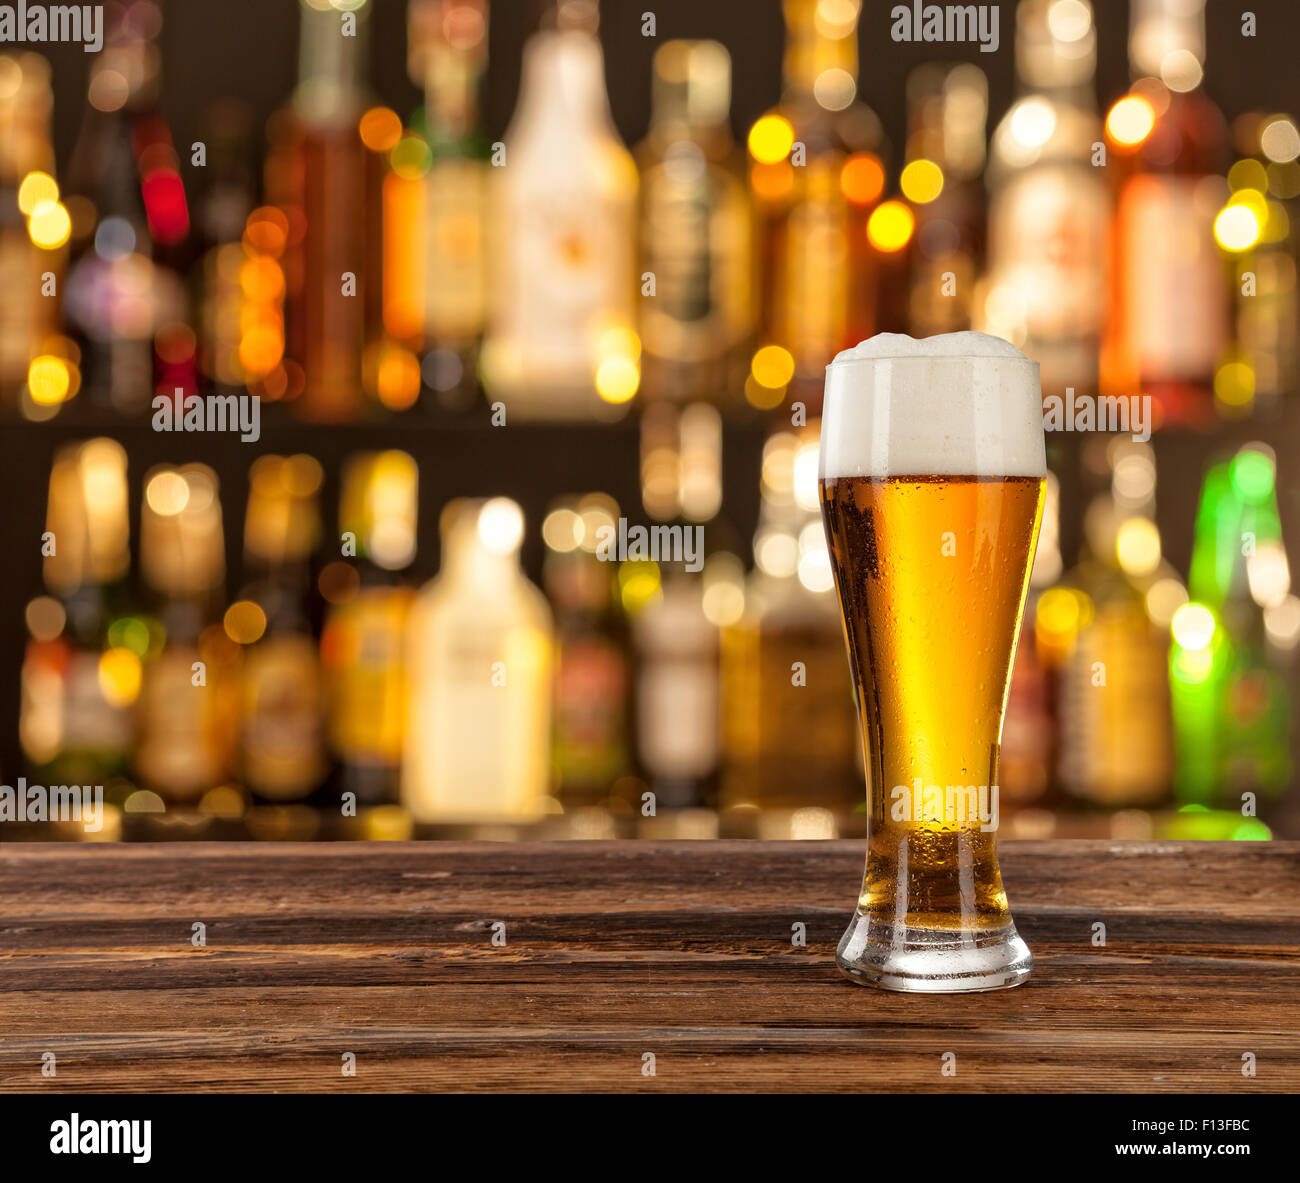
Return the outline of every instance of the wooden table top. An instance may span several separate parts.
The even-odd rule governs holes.
[[[531,844],[332,844],[0,845],[0,1091],[114,1091],[699,1090],[1276,1092],[1300,1090],[1300,843],[1003,842],[1000,857],[1018,928],[1035,953],[1035,977],[1015,990],[956,996],[900,995],[857,986],[840,977],[832,957],[860,886],[862,842],[623,842]],[[42,1056],[54,1052],[58,1075],[42,1077]],[[792,944],[793,925],[806,925],[807,946]],[[1095,923],[1105,924],[1106,945],[1093,945]],[[1245,1054],[1255,1056],[1255,1076],[1242,1075]],[[355,1076],[344,1075],[345,1054],[356,1055]],[[194,924],[204,924],[206,944],[195,945]]]

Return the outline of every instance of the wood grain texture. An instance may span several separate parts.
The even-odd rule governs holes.
[[[832,961],[861,877],[863,843],[577,842],[553,844],[398,844],[78,846],[0,844],[0,1091],[811,1090],[900,1091],[1300,1091],[1300,843],[1003,842],[1000,859],[1018,925],[1037,959],[1032,981],[1009,992],[928,998],[869,990],[842,979]],[[56,1053],[57,1078],[40,1076],[42,1053]],[[956,1053],[957,1075],[940,1075],[942,1053]],[[343,1053],[357,1054],[356,1077],[340,1074]],[[205,924],[207,947],[191,946],[193,923]],[[807,947],[791,945],[794,923],[807,925]],[[490,943],[495,921],[506,924],[506,947]],[[1241,1075],[1245,1052],[1257,1057],[1257,1076]],[[1106,924],[1106,946],[1091,944],[1095,922]],[[654,1053],[656,1075],[642,1075],[643,1053]]]

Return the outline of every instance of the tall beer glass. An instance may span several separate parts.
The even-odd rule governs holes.
[[[865,876],[856,912],[838,947],[837,963],[854,980],[891,989],[936,992],[976,991],[1016,985],[1029,975],[1032,959],[1012,920],[996,857],[998,756],[1009,678],[1041,516],[1046,469],[1038,367],[1005,341],[973,332],[917,340],[885,333],[839,355],[827,370],[820,453],[821,501],[867,752],[869,839]]]

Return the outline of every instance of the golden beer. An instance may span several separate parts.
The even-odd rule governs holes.
[[[998,752],[1010,672],[1043,505],[1045,472],[1036,366],[976,333],[872,346],[898,351],[922,348],[1002,349],[990,356],[906,353],[900,357],[838,359],[829,369],[823,434],[821,500],[866,749],[869,786],[869,843],[863,886],[853,922],[840,945],[838,964],[855,980],[906,990],[961,991],[1011,986],[1028,975],[1031,959],[1013,924],[996,858]]]

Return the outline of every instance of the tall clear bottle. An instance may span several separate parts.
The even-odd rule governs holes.
[[[753,250],[750,211],[738,152],[730,130],[731,64],[726,48],[714,41],[669,41],[655,53],[650,131],[636,152],[641,172],[639,273],[654,275],[654,292],[642,294],[640,324],[643,353],[643,387],[645,398],[679,403],[698,399],[723,404],[739,400],[750,348],[753,324],[752,291]]]
[[[402,776],[402,803],[417,822],[429,824],[527,823],[539,819],[545,808],[549,786],[552,653],[552,616],[543,594],[521,572],[518,555],[524,520],[517,503],[503,497],[485,501],[452,501],[441,518],[443,569],[419,594],[408,633],[412,689]]]
[[[1016,57],[1018,97],[992,136],[988,174],[990,196],[987,282],[976,314],[979,328],[1010,340],[1040,364],[1043,391],[1060,395],[1067,385],[1082,395],[1095,395],[1106,304],[1106,272],[1110,211],[1106,174],[1094,159],[1102,134],[1093,88],[1096,63],[1096,34],[1089,0],[1022,0],[1017,11]]]
[[[595,35],[597,12],[595,0],[558,0],[554,27],[536,33],[526,44],[518,105],[505,136],[506,165],[492,171],[490,312],[483,356],[483,379],[490,399],[504,402],[508,416],[523,419],[609,419],[624,414],[640,383],[639,341],[635,333],[635,265],[636,167],[612,125],[605,85],[603,52]]]
[[[417,240],[423,266],[418,301],[422,306],[423,380],[439,404],[458,408],[472,400],[476,390],[479,348],[487,313],[487,218],[489,174],[489,143],[480,126],[478,92],[487,57],[488,0],[412,0],[408,12],[408,74],[425,93],[420,127],[432,156],[428,171],[421,179],[423,218]]]

